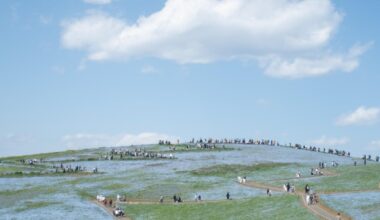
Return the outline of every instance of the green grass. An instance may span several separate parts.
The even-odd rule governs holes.
[[[76,172],[71,173],[67,172],[66,173],[60,172],[56,173],[53,171],[46,172],[42,171],[33,171],[29,172],[17,171],[18,172],[9,173],[5,173],[1,174],[0,172],[0,178],[4,178],[31,177],[39,177],[44,176],[51,177],[70,176],[81,176],[79,177],[86,176],[98,175],[103,174],[100,172],[96,173],[84,172],[80,172],[74,173]]]
[[[252,174],[252,172],[259,172],[271,170],[282,167],[288,166],[291,164],[287,163],[261,163],[263,164],[243,165],[238,164],[228,165],[216,165],[214,166],[201,168],[196,170],[190,171],[192,175],[199,176],[214,176],[231,177],[235,177],[238,175],[242,176],[246,176],[250,174]]]
[[[180,220],[187,219],[191,220],[204,219],[216,220],[219,219],[278,219],[284,220],[289,219],[310,220],[318,219],[310,213],[301,205],[297,196],[289,195],[279,195],[281,196],[263,197],[257,197],[247,200],[236,200],[207,203],[204,202],[188,204],[168,204],[146,205],[128,205],[125,207],[125,211],[129,217],[136,220],[143,219],[176,219]]]
[[[94,195],[90,192],[83,190],[77,190],[76,192],[78,196],[79,196],[83,199],[86,200],[90,200],[95,198],[95,195]]]
[[[311,187],[318,192],[324,192],[328,193],[337,192],[363,191],[374,190],[379,190],[380,177],[379,173],[380,169],[380,164],[372,164],[365,166],[341,166],[334,168],[329,168],[328,171],[332,172],[337,174],[337,176],[328,176],[315,179],[311,178],[307,179],[302,179],[290,182],[295,184],[296,188],[301,189],[307,184]],[[272,185],[276,185],[276,186],[284,184],[284,182],[274,181],[269,183]]]
[[[33,158],[37,159],[44,158],[58,157],[67,156],[71,156],[83,152],[87,150],[65,150],[67,151],[54,152],[44,153],[28,155],[24,155],[7,157],[0,158],[0,160],[2,160],[6,161],[13,160],[30,159]]]
[[[107,184],[105,183],[102,187],[101,185],[101,189],[108,190],[118,190],[128,187],[128,185],[126,184],[119,183],[115,183]]]
[[[128,193],[128,197],[146,199],[150,199],[157,200],[161,195],[170,197],[174,194],[181,195],[183,199],[185,195],[192,195],[195,191],[206,190],[215,187],[215,183],[205,182],[168,182],[162,181],[164,182],[155,183],[154,185],[150,185],[145,187],[140,190]]]

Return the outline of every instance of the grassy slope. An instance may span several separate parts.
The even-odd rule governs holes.
[[[0,158],[0,160],[7,161],[17,160],[26,159],[35,159],[56,157],[67,156],[71,156],[84,152],[89,151],[87,150],[66,150],[68,151],[52,152],[48,153],[44,153],[28,155],[24,155],[7,157]]]
[[[379,190],[380,177],[379,172],[380,168],[380,164],[372,164],[365,166],[342,166],[335,168],[329,168],[328,170],[337,174],[337,176],[325,177],[318,179],[309,179],[294,181],[290,181],[296,184],[297,189],[302,189],[307,183],[314,189],[318,192],[337,192],[356,191],[365,190],[363,191],[374,190]],[[281,185],[285,183],[282,182],[275,181],[269,183],[276,186]]]
[[[243,165],[238,164],[230,165],[217,165],[209,167],[202,168],[192,171],[191,172],[192,175],[199,176],[215,176],[232,177],[236,177],[236,175],[240,175],[242,176],[251,174],[253,172],[259,172],[272,170],[277,168],[289,166],[291,164],[285,163],[261,163],[263,164]]]
[[[181,204],[171,205],[173,204],[151,205],[129,205],[125,208],[127,215],[133,219],[192,219],[190,220],[199,219],[283,219],[317,219],[301,206],[298,197],[290,195],[280,195],[282,196],[264,197],[258,197],[248,200],[224,201],[213,203]]]

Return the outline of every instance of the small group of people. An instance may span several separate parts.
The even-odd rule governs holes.
[[[318,203],[319,201],[317,194],[314,192],[315,193],[307,194],[306,195],[306,203],[309,205],[313,205]]]
[[[198,202],[203,200],[202,199],[202,198],[200,194],[195,194],[194,197],[194,201]]]
[[[127,195],[122,196],[119,194],[117,194],[116,200],[119,202],[126,202],[127,201],[126,196]]]
[[[159,140],[159,143],[157,144],[162,145],[171,145],[171,141],[165,140]]]
[[[105,196],[101,195],[97,195],[96,199],[97,199],[98,202],[102,202],[104,206],[108,206],[112,207],[113,203],[113,200],[111,199],[108,200]]]
[[[245,184],[247,179],[246,176],[242,177],[238,176],[237,179],[239,183],[244,184]]]
[[[176,203],[182,203],[183,202],[180,196],[177,196],[175,193],[173,196],[173,202]]]
[[[62,162],[59,166],[53,165],[53,170],[54,168],[56,173],[62,172],[63,173],[71,173],[86,172],[86,170],[87,170],[85,166],[78,165],[72,166],[71,164],[67,165],[63,165],[63,163]]]
[[[285,191],[290,193],[294,193],[295,191],[295,187],[292,183],[292,186],[288,181],[288,183],[283,185],[284,192]]]
[[[310,175],[313,175],[311,176],[316,175],[323,175],[323,172],[318,168],[311,168]]]
[[[327,167],[327,163],[325,162],[319,162],[319,168],[322,169],[326,168]]]
[[[319,202],[319,199],[316,193],[312,191],[309,185],[307,183],[305,186],[305,192],[306,196],[305,198],[307,205],[311,205],[316,204]]]
[[[298,171],[296,173],[296,178],[301,178],[301,173],[302,172]]]
[[[271,197],[272,196],[272,192],[268,187],[266,191],[267,196]]]

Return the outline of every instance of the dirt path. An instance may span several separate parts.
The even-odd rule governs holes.
[[[142,205],[161,204],[179,205],[184,204],[195,204],[214,203],[220,202],[223,200],[212,200],[192,201],[184,201],[180,203],[175,203],[170,199],[168,199],[162,203],[158,201],[139,199],[130,199],[130,200],[123,202],[117,202],[116,205],[125,205],[129,204],[136,205]],[[127,213],[125,213],[125,216],[121,217],[116,217],[113,215],[113,211],[115,206],[111,207],[110,206],[106,206],[102,203],[97,201],[98,200],[92,200],[93,203],[100,207],[112,216],[116,220],[131,220],[131,218],[127,216]]]
[[[297,177],[290,178],[276,179],[271,179],[266,181],[288,181],[292,180],[307,179],[315,178],[320,177],[331,177],[338,176],[340,175],[336,173],[328,170],[323,170],[323,175],[312,175]]]
[[[195,201],[191,200],[183,201],[180,203],[174,203],[171,198],[170,200],[169,198],[165,200],[163,201],[165,202],[161,203],[157,201],[150,200],[136,199],[132,199],[128,200],[125,202],[118,202],[118,204],[131,204],[135,205],[142,204],[146,205],[153,204],[167,204],[174,205],[189,204],[193,204],[212,203],[217,203],[222,201],[224,200],[209,200]]]
[[[336,217],[338,212],[319,202],[319,203],[311,205],[306,204],[306,194],[302,192],[296,190],[295,194],[299,197],[301,202],[304,207],[317,216],[322,219],[333,220],[339,219]],[[266,189],[264,190],[269,189],[272,191],[280,192],[284,192],[283,188],[281,187],[275,187],[252,181],[248,181],[245,183],[241,183],[241,185],[255,188]],[[341,214],[341,219],[344,220],[348,219],[347,220],[351,219],[350,217],[342,213]]]
[[[295,193],[300,199],[301,204],[311,212],[317,216],[321,219],[332,220],[338,220],[337,211],[319,202],[318,204],[308,205],[306,201],[306,194],[301,191],[296,191]],[[253,181],[248,181],[245,183],[239,183],[242,185],[248,187],[256,188],[265,190],[269,189],[276,192],[284,192],[284,189],[281,187],[277,187]],[[162,204],[158,201],[149,200],[143,199],[130,199],[125,202],[117,202],[117,204],[125,205],[130,204],[136,205],[140,204],[144,205],[157,204]],[[193,201],[184,201],[181,203],[175,203],[169,198],[162,203],[165,204],[179,205],[182,204],[190,204],[213,203],[220,202],[223,200],[215,200]],[[104,209],[108,213],[113,217],[113,208],[111,207],[105,206],[101,203],[95,200],[92,202]],[[321,192],[318,194],[334,194],[339,193],[362,192],[367,192],[362,190],[357,191],[337,192]],[[340,213],[340,220],[351,220],[351,218],[343,213]],[[114,219],[127,220],[131,220],[131,218],[127,216],[127,212],[124,217],[114,217]],[[317,177],[321,176],[308,176],[306,177],[297,178],[281,179],[277,180],[288,180]],[[325,176],[337,176],[338,174],[331,172],[325,172]],[[369,190],[368,192],[375,191],[373,190]],[[379,187],[380,189],[380,182]]]
[[[109,206],[105,206],[103,203],[96,201],[98,200],[93,200],[92,202],[100,207],[108,213],[109,213],[109,215],[113,216],[114,219],[121,220],[130,220],[132,219],[127,216],[127,213],[125,213],[125,216],[121,217],[115,217],[113,214],[113,210],[114,208]]]

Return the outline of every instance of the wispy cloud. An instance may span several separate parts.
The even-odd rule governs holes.
[[[165,134],[150,132],[145,132],[137,134],[121,134],[117,135],[101,134],[96,134],[82,133],[66,135],[62,138],[63,144],[69,148],[99,147],[106,146],[125,146],[143,144],[153,144],[158,143],[158,140],[169,140],[173,142],[179,139],[179,137],[169,135]]]
[[[329,52],[328,44],[343,18],[342,14],[337,11],[330,0],[306,0],[302,1],[284,0],[279,1],[243,0],[228,1],[206,0],[199,1],[175,0],[168,0],[162,9],[145,17],[141,17],[134,23],[128,22],[124,19],[100,12],[89,12],[83,18],[67,20],[63,23],[62,45],[70,49],[78,49],[87,51],[89,60],[103,60],[139,57],[153,57],[175,61],[179,63],[208,63],[216,61],[234,59],[249,59],[253,61],[259,61],[260,65],[269,76],[285,78],[297,78],[322,75],[337,71],[350,72],[359,66],[359,57],[369,46],[359,45],[353,47],[346,53],[341,54]]]
[[[322,54],[317,55],[302,57],[297,57],[290,60],[285,59],[281,57],[272,57],[261,59],[261,65],[264,67],[266,74],[279,78],[289,78],[294,79],[307,77],[312,76],[318,76],[327,74],[334,71],[350,72],[356,69],[359,65],[359,57],[371,47],[372,43],[367,43],[369,44],[359,45],[359,44],[354,46],[345,54]]]
[[[374,107],[368,107],[362,106],[350,113],[342,115],[337,119],[336,124],[342,126],[354,125],[367,124],[372,124],[377,122],[380,116],[380,108]]]
[[[102,5],[109,4],[113,1],[111,0],[82,0],[86,3],[93,4]]]

